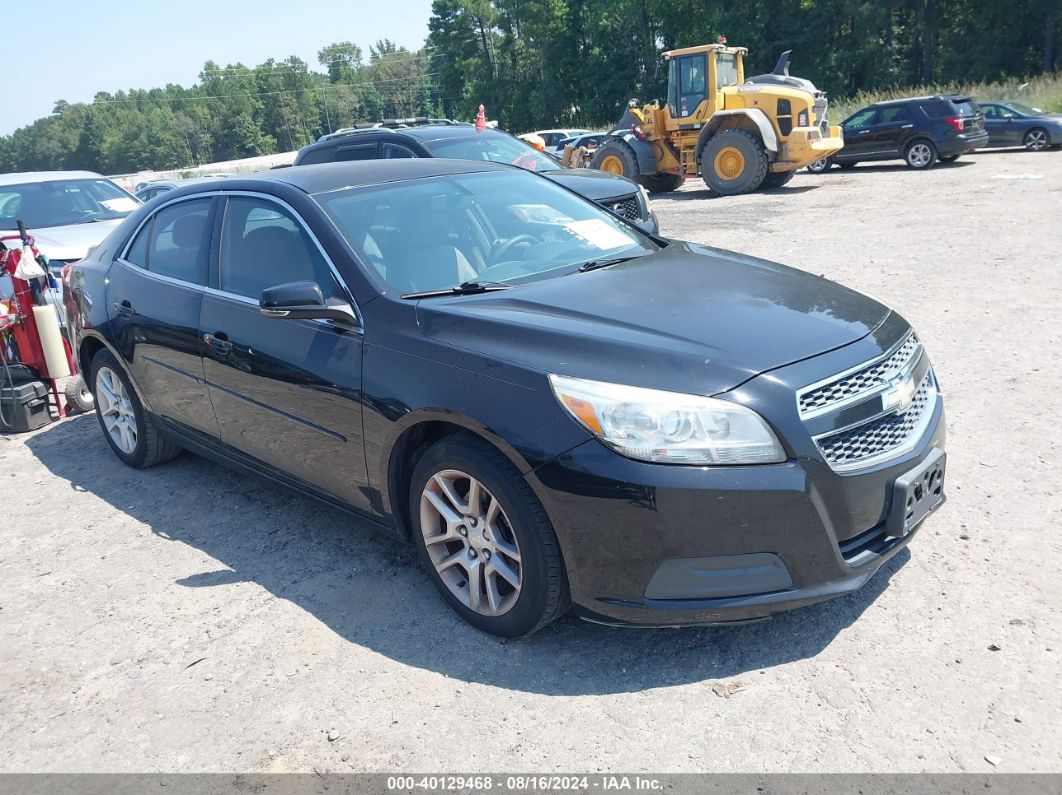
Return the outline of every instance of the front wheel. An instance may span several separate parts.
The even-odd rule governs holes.
[[[475,627],[497,636],[516,637],[530,634],[565,614],[569,605],[569,592],[559,545],[546,513],[522,475],[504,455],[480,438],[464,433],[450,436],[429,448],[415,467],[411,481],[409,508],[414,539],[419,553],[439,591],[454,610]]]
[[[592,160],[591,167],[614,175],[621,176],[637,181],[639,177],[639,169],[635,153],[624,141],[615,138],[611,138],[599,147]]]
[[[643,175],[638,178],[641,183],[650,193],[665,193],[674,191],[684,183],[684,177],[680,175],[661,173],[649,175]]]
[[[1049,141],[1047,131],[1041,128],[1033,128],[1026,133],[1023,139],[1023,145],[1029,151],[1042,151],[1048,147]]]
[[[832,167],[833,163],[832,158],[820,158],[807,166],[807,170],[813,173],[824,173]]]
[[[768,161],[766,151],[761,141],[751,133],[737,129],[728,129],[716,135],[708,141],[701,153],[701,165],[703,178],[710,189],[721,195],[737,195],[751,192],[760,188],[768,172]]]
[[[923,140],[918,140],[909,145],[905,153],[905,160],[908,166],[917,170],[923,170],[929,168],[936,162],[937,156],[936,150],[934,146],[931,142]]]

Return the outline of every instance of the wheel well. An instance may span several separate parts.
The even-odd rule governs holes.
[[[395,519],[398,530],[405,537],[409,539],[412,527],[409,512],[409,479],[419,459],[428,448],[442,439],[457,433],[472,433],[466,428],[456,424],[440,421],[427,421],[416,425],[403,432],[392,448],[388,471],[388,489],[391,512]]]
[[[929,144],[935,152],[936,147],[932,140],[925,136],[920,135],[909,140],[905,146],[905,152],[911,148],[916,143],[920,142]]]
[[[747,133],[755,137],[765,149],[769,149],[764,140],[761,129],[753,119],[744,113],[734,113],[732,114],[716,114],[701,131],[697,144],[696,157],[699,164],[701,160],[704,149],[709,140],[726,131],[736,129]]]
[[[87,385],[90,377],[90,368],[92,360],[99,351],[105,347],[101,341],[93,337],[88,337],[82,341],[81,345],[78,352],[78,364],[80,372]]]

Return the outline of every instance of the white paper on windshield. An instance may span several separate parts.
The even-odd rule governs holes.
[[[544,204],[514,204],[507,207],[511,213],[524,222],[529,223],[556,225],[565,225],[573,219],[554,208]]]
[[[622,231],[612,226],[600,219],[589,219],[580,221],[570,221],[564,225],[569,232],[593,246],[602,250],[608,250],[632,245],[632,239]]]
[[[101,200],[100,203],[109,210],[113,212],[130,212],[136,209],[138,205],[134,199],[126,197],[121,197],[107,200]]]

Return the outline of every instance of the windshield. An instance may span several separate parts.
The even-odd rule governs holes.
[[[736,85],[738,81],[737,70],[737,58],[735,54],[719,53],[716,59],[717,90],[729,86]]]
[[[0,186],[0,230],[17,230],[17,221],[22,220],[29,230],[124,218],[138,206],[138,202],[111,182],[104,179],[71,179]]]
[[[435,157],[490,162],[515,165],[530,171],[541,172],[557,170],[561,167],[557,162],[526,143],[503,133],[491,130],[486,130],[464,136],[423,142],[423,144]]]
[[[361,259],[391,287],[402,293],[447,290],[468,282],[503,282],[514,284],[572,272],[587,261],[644,255],[657,250],[656,244],[609,213],[548,181],[513,170],[432,177],[365,188],[350,188],[313,195]]]
[[[1009,107],[1022,114],[1032,116],[1039,116],[1044,115],[1044,111],[1040,109],[1016,102],[1009,103]]]

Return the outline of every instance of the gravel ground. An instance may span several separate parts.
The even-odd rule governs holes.
[[[502,643],[462,624],[441,600],[409,550],[320,505],[261,485],[191,455],[147,472],[127,470],[109,453],[93,416],[74,418],[29,435],[0,438],[3,543],[0,556],[0,771],[595,771],[1062,771],[1061,639],[1062,571],[1062,440],[1057,417],[1061,379],[1062,153],[984,153],[923,174],[890,165],[818,176],[802,173],[780,191],[736,198],[710,199],[698,183],[655,201],[665,233],[786,262],[874,294],[904,314],[919,330],[935,362],[949,408],[949,504],[926,523],[914,542],[857,594],[758,624],[728,629],[618,630],[567,619],[528,640]]]

